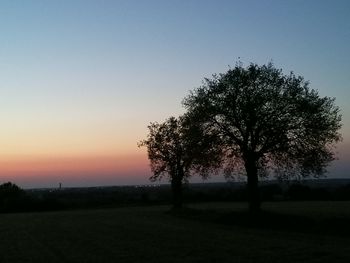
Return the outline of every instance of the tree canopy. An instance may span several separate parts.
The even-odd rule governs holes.
[[[153,175],[150,179],[153,181],[160,179],[164,176],[168,176],[171,183],[174,196],[174,207],[180,207],[182,202],[181,193],[181,189],[182,183],[186,181],[192,175],[197,173],[205,177],[219,167],[221,155],[219,153],[221,149],[213,145],[218,143],[217,138],[210,134],[206,134],[201,130],[201,126],[192,124],[186,116],[182,116],[178,118],[171,117],[162,123],[152,123],[148,126],[149,132],[147,139],[140,142],[138,146],[146,146],[147,149]]]
[[[198,125],[202,126],[202,130],[207,134],[216,134],[220,141],[219,147],[223,149],[227,162],[226,171],[239,167],[243,167],[247,176],[251,210],[258,210],[260,206],[258,188],[258,175],[262,176],[272,172],[280,176],[318,176],[324,173],[328,163],[334,159],[333,147],[341,138],[339,131],[341,124],[341,117],[339,108],[334,104],[334,98],[321,97],[316,90],[309,88],[309,82],[305,81],[303,77],[297,76],[292,72],[286,75],[280,69],[276,69],[272,63],[260,66],[256,64],[251,64],[245,68],[239,63],[234,67],[223,74],[219,74],[205,80],[202,86],[194,90],[184,100],[183,104],[187,108],[190,119]]]

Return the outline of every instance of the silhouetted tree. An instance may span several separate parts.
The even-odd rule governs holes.
[[[15,211],[19,209],[21,209],[22,205],[21,202],[24,201],[25,194],[24,190],[23,190],[15,184],[11,183],[12,182],[8,182],[0,185],[0,211],[5,211],[3,212],[11,211]]]
[[[234,67],[223,74],[215,75],[210,79],[205,79],[204,84],[190,93],[183,102],[192,120],[210,129],[202,129],[205,131],[218,133],[226,151],[226,159],[229,164],[226,170],[232,172],[233,168],[242,167],[246,171],[250,210],[257,212],[260,208],[260,201],[258,184],[259,176],[264,176],[273,171],[280,176],[298,176],[303,177],[311,175],[316,176],[324,173],[327,163],[334,159],[333,146],[342,138],[338,131],[341,126],[341,116],[339,112],[339,108],[334,105],[334,98],[320,97],[317,91],[309,88],[309,83],[299,76],[293,74],[285,75],[271,63],[261,66],[252,63],[245,69],[240,62]]]
[[[164,123],[151,123],[148,127],[149,131],[148,138],[140,142],[138,146],[146,146],[148,151],[148,156],[153,174],[150,180],[154,181],[162,178],[164,175],[169,177],[173,194],[173,202],[174,208],[180,208],[182,205],[182,184],[193,174],[197,173],[205,177],[211,172],[220,167],[221,149],[217,147],[213,147],[213,144],[217,143],[216,138],[209,134],[204,136],[200,126],[192,125],[188,118],[183,116],[178,118],[172,117],[168,118]]]
[[[19,187],[17,185],[10,182],[8,182],[0,185],[0,199],[15,197],[22,194],[24,191]]]

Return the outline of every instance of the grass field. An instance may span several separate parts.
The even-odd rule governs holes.
[[[259,219],[260,223],[250,222],[245,211],[245,204],[237,203],[218,203],[196,204],[181,213],[172,213],[167,206],[142,207],[132,207],[102,210],[67,211],[44,213],[0,214],[0,262],[272,262],[350,262],[350,202],[308,202],[284,203],[264,203],[264,210],[268,211]]]

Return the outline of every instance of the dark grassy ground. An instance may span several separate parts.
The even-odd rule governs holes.
[[[72,211],[43,213],[9,214],[0,214],[0,262],[272,262],[350,262],[350,202],[311,202],[285,203],[264,203],[265,212],[259,218],[259,223],[250,219],[245,210],[245,204],[237,203],[219,203],[197,204],[179,213],[169,212],[169,207],[135,207],[104,210]]]

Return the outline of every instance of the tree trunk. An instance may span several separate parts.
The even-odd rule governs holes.
[[[248,194],[249,208],[250,212],[254,213],[258,213],[260,210],[261,205],[260,194],[258,184],[258,171],[256,163],[256,161],[251,159],[247,159],[245,162],[245,167],[247,175],[247,182]]]
[[[183,204],[182,197],[182,176],[179,176],[179,174],[176,176],[172,177],[171,181],[171,185],[173,196],[173,208],[176,209],[182,208],[182,202]]]

